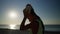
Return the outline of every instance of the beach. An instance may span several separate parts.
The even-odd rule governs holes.
[[[26,31],[22,31],[18,30],[6,29],[1,29],[0,27],[0,34],[30,34]],[[60,34],[60,32],[58,31],[44,31],[44,34]]]

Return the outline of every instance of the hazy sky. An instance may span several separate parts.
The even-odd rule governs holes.
[[[33,7],[35,12],[42,20],[45,25],[54,24],[60,24],[60,0],[0,0],[0,24],[17,24],[21,23],[22,20],[24,15],[23,14],[23,9],[25,8],[26,4],[30,3]],[[13,11],[16,12],[18,14],[18,18],[14,19],[10,19],[9,17],[9,13]]]

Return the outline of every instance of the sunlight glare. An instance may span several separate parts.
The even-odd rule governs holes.
[[[16,18],[17,17],[17,13],[15,11],[11,11],[9,14],[10,18]]]
[[[9,25],[10,27],[10,29],[15,29],[16,25],[11,25],[13,24]]]

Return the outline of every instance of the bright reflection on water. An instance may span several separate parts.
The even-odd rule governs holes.
[[[10,29],[15,29],[16,25],[11,25],[13,24],[9,25],[10,27]]]
[[[19,30],[20,29],[20,25],[12,24],[8,25],[0,25],[0,28],[4,29],[8,29]]]

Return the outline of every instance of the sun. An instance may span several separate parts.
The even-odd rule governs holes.
[[[9,11],[9,17],[12,18],[16,18],[17,17],[17,13],[15,11],[11,11],[10,13]]]
[[[15,12],[11,12],[10,15],[11,18],[15,18],[17,16]]]

